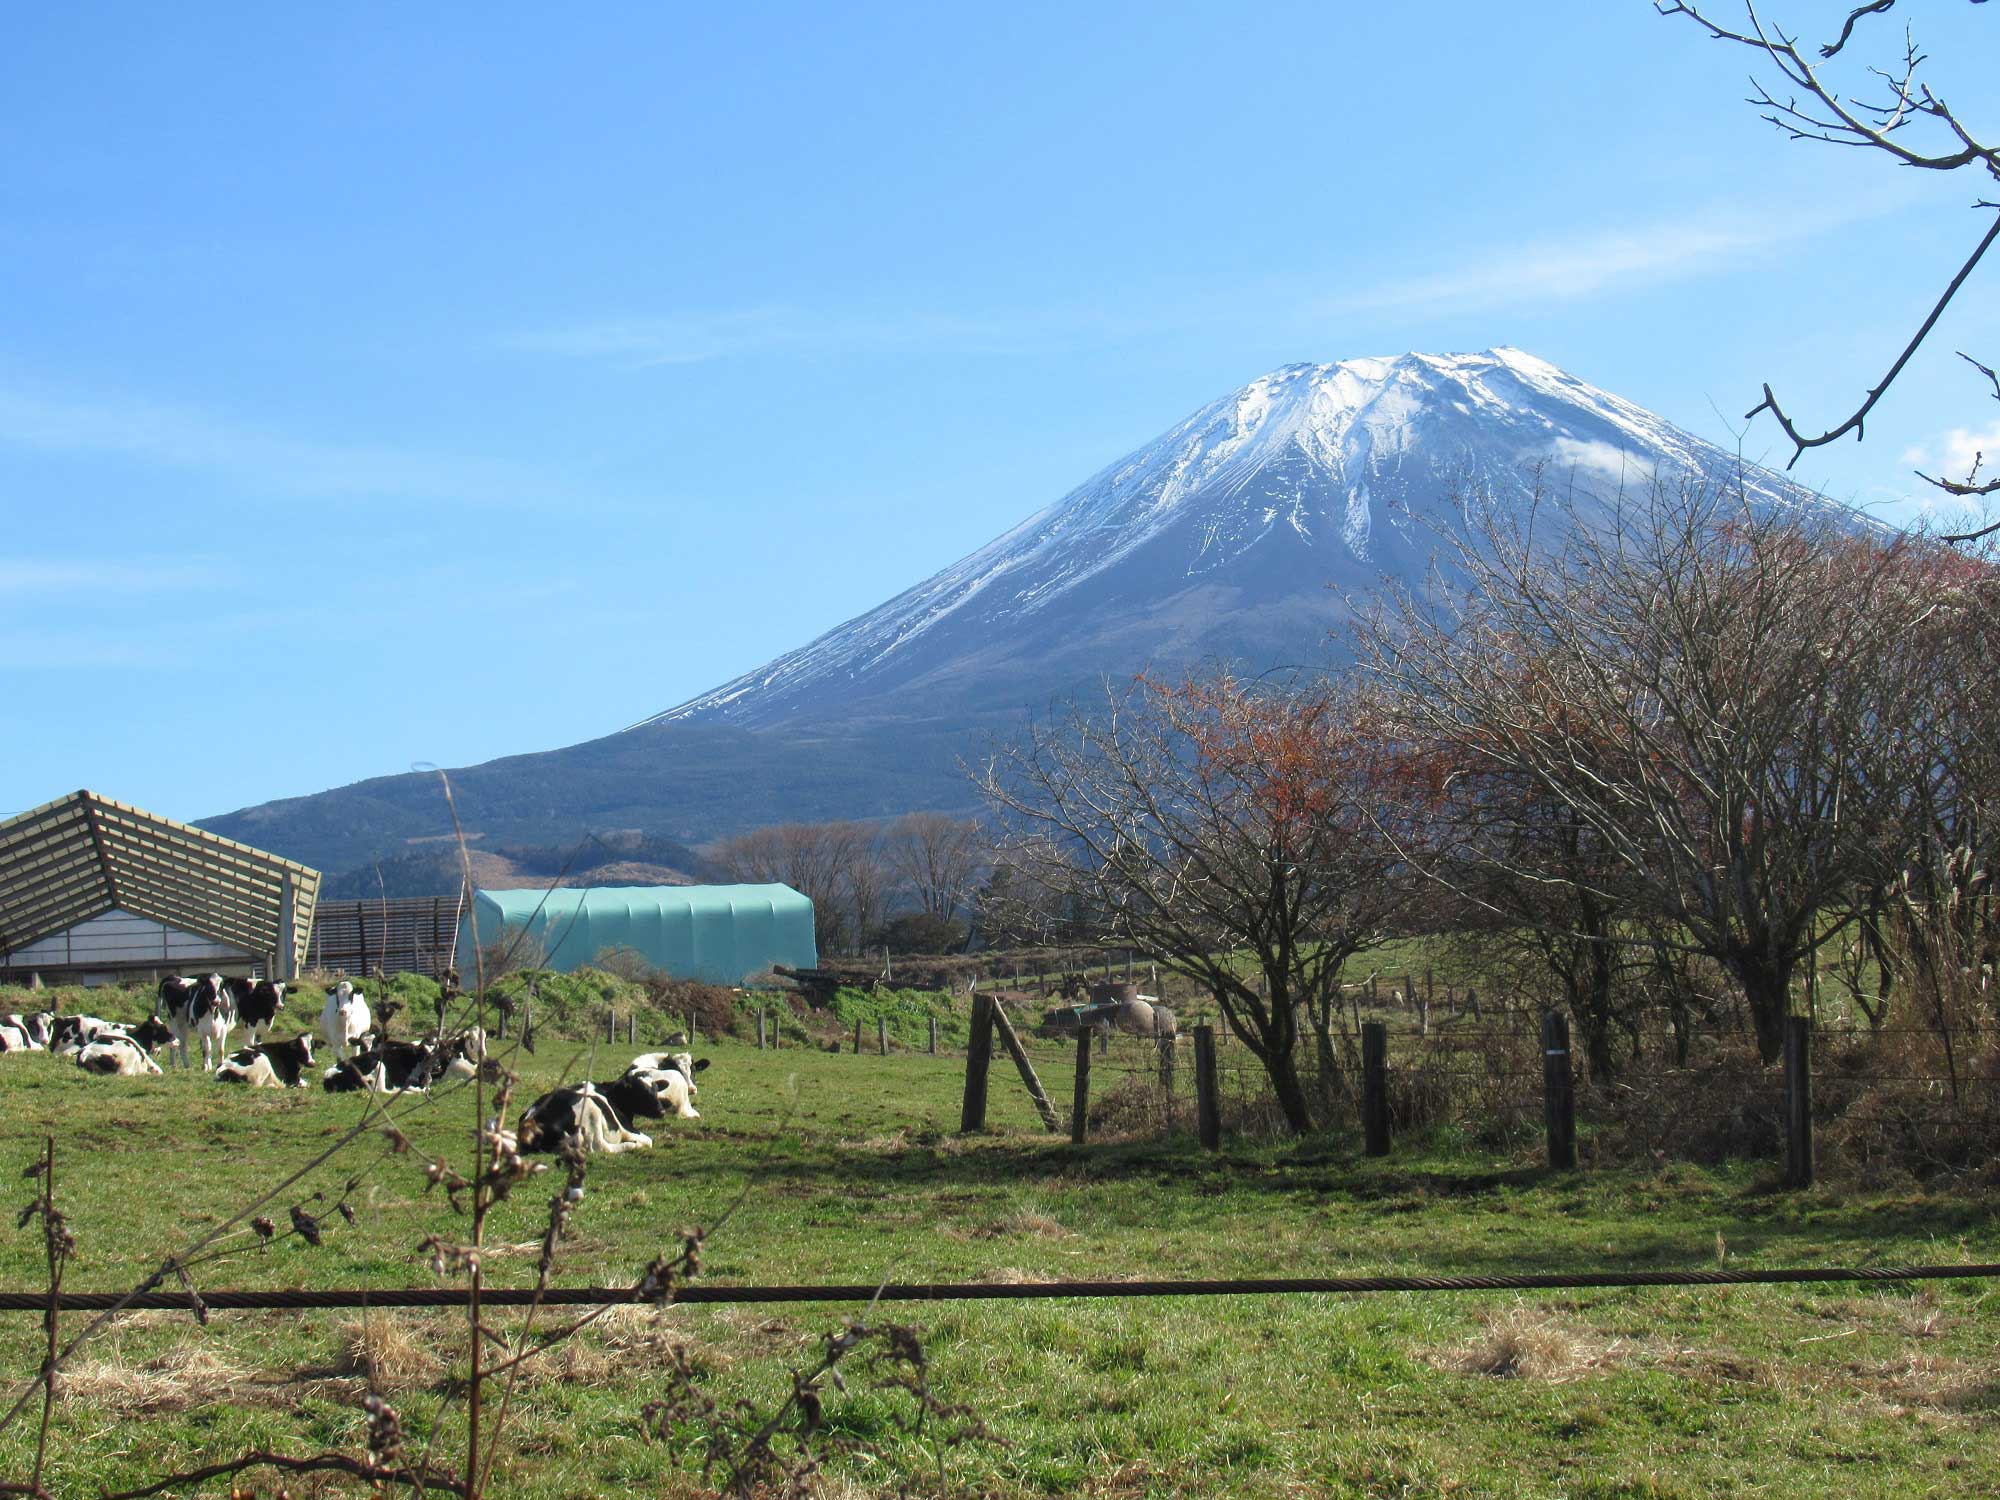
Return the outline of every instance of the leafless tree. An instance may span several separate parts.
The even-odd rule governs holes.
[[[1031,731],[987,763],[980,785],[1003,824],[1015,829],[1000,859],[1038,897],[1095,913],[1103,930],[1206,986],[1231,1029],[1265,1068],[1289,1129],[1307,1132],[1314,1119],[1296,1055],[1303,1034],[1316,1039],[1324,1083],[1335,1069],[1332,1033],[1339,1024],[1341,967],[1352,954],[1380,938],[1403,898],[1396,864],[1374,832],[1375,804],[1394,771],[1363,727],[1357,705],[1336,686],[1261,687],[1220,677],[1171,685],[1144,680],[1092,712],[1078,706]]]
[[[1825,72],[1879,18],[1895,10],[1898,0],[1873,0],[1850,8],[1836,37],[1815,49],[1762,15],[1753,0],[1745,0],[1742,25],[1724,25],[1704,9],[1680,0],[1653,0],[1661,15],[1685,17],[1716,39],[1752,49],[1776,75],[1776,82],[1754,79],[1750,101],[1768,122],[1792,139],[1872,150],[1905,167],[1944,173],[1970,173],[1977,180],[2000,181],[2000,146],[1986,143],[1923,77],[1927,56],[1909,31],[1884,65],[1864,64],[1866,98],[1845,92]],[[1792,459],[1852,432],[1858,440],[1875,405],[1903,371],[2000,234],[2000,202],[1982,196],[1972,206],[1989,219],[1970,252],[1886,372],[1845,419],[1814,436],[1801,432],[1767,382],[1760,401],[1747,415],[1769,411],[1795,449]],[[1975,452],[1969,472],[1961,479],[1920,473],[1924,481],[1953,496],[1982,497],[2000,491],[2000,475],[1981,476],[1985,455]],[[1961,351],[1996,400],[2000,400],[2000,373]],[[2000,521],[1943,540],[1962,542],[2000,531]]]
[[[822,953],[852,951],[879,925],[884,909],[884,872],[876,848],[876,830],[870,825],[856,822],[788,823],[757,829],[724,841],[712,853],[716,863],[731,879],[756,883],[785,883],[809,898],[814,906],[816,944]]]
[[[1603,524],[1549,500],[1519,522],[1489,515],[1457,540],[1452,560],[1465,584],[1425,600],[1405,591],[1361,628],[1358,644],[1369,664],[1395,692],[1403,731],[1419,744],[1451,747],[1475,776],[1542,802],[1589,841],[1592,863],[1604,872],[1584,885],[1619,897],[1722,965],[1743,988],[1765,1059],[1777,1057],[1795,969],[1831,932],[1824,918],[1900,863],[1905,832],[1900,737],[1923,709],[1928,672],[1907,646],[1927,603],[1908,586],[1913,542],[1847,533],[1753,512],[1744,497],[1686,483],[1619,506]],[[1484,860],[1525,882],[1550,881],[1548,864],[1487,845]]]
[[[1474,746],[1424,744],[1422,753],[1440,768],[1426,819],[1412,822],[1411,854],[1418,867],[1491,917],[1483,943],[1531,962],[1552,981],[1574,1023],[1594,1075],[1607,1078],[1619,1069],[1614,1035],[1620,1027],[1636,1041],[1631,990],[1620,982],[1638,956],[1632,946],[1632,901],[1620,882],[1618,862],[1600,835],[1564,801],[1537,792],[1528,778],[1487,765]]]
[[[858,949],[878,933],[886,916],[891,873],[881,857],[879,826],[858,822],[829,825],[827,837],[832,844],[854,947]]]
[[[917,812],[894,821],[883,834],[882,847],[888,868],[917,902],[921,912],[945,922],[957,917],[970,903],[990,865],[989,837],[977,822],[934,812]]]

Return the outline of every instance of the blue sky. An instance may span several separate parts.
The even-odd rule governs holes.
[[[1750,60],[1633,0],[1366,6],[1317,4],[908,6],[46,7],[14,16],[0,69],[0,684],[10,716],[0,815],[83,786],[186,818],[430,763],[465,764],[611,732],[798,644],[971,550],[1204,402],[1283,362],[1516,344],[1723,443],[1768,378],[1805,421],[1846,415],[1978,236],[1970,183],[1929,180],[1868,155],[1785,143],[1741,103]],[[1910,464],[2000,427],[1950,351],[2000,354],[1999,268],[1987,268],[1876,414],[1867,443],[1809,455],[1797,472],[1837,496],[1907,515]],[[1912,7],[1950,97],[1976,109],[1990,80],[1996,19],[1962,3]],[[1784,458],[1767,418],[1743,435],[1749,456]],[[1838,9],[1771,0],[1788,20]]]

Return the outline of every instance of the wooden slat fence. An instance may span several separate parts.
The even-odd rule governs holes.
[[[453,966],[460,904],[456,897],[418,897],[319,902],[308,950],[307,967],[341,971],[353,975],[373,973],[378,967],[386,972],[411,971],[437,977]]]

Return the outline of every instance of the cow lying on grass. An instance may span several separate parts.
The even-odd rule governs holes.
[[[265,1088],[303,1088],[307,1086],[307,1072],[313,1064],[313,1038],[308,1034],[302,1034],[286,1042],[261,1044],[233,1053],[215,1072],[216,1081]]]
[[[48,1049],[73,1056],[85,1046],[107,1034],[116,1035],[127,1034],[127,1028],[93,1016],[74,1014],[53,1017],[49,1032]],[[148,1025],[158,1026],[156,1019]]]
[[[150,1066],[152,1055],[174,1040],[174,1033],[156,1016],[135,1027],[105,1022],[93,1017],[60,1017],[56,1034],[60,1038],[51,1049],[58,1055],[68,1057],[84,1066],[84,1055],[93,1048],[121,1044],[134,1049]],[[161,1072],[157,1066],[118,1067],[109,1065],[106,1054],[99,1053],[90,1071],[102,1073],[118,1073],[128,1076]],[[77,1023],[72,1027],[62,1027],[63,1022]]]
[[[76,1053],[77,1064],[83,1071],[99,1075],[132,1077],[161,1074],[162,1070],[145,1049],[128,1035],[107,1033],[84,1046]]]
[[[697,1064],[684,1053],[674,1061],[685,1060],[687,1068],[651,1069],[634,1066],[614,1082],[573,1084],[544,1094],[523,1112],[517,1133],[518,1148],[523,1152],[555,1152],[573,1137],[586,1153],[618,1153],[652,1146],[652,1137],[631,1128],[637,1119],[699,1118],[691,1103],[694,1087],[691,1074],[707,1064]],[[639,1059],[640,1063],[657,1060],[653,1054]]]
[[[328,1092],[399,1092],[428,1090],[443,1068],[437,1049],[429,1042],[405,1042],[390,1040],[378,1042],[325,1070],[322,1087]]]
[[[52,1011],[28,1014],[10,1014],[0,1018],[0,1053],[23,1051],[40,1051],[50,1048],[56,1016]]]
[[[338,1062],[323,1073],[323,1088],[329,1092],[399,1092],[429,1090],[436,1082],[468,1080],[476,1075],[487,1054],[485,1032],[475,1026],[442,1043],[430,1037],[416,1042],[377,1040],[351,1058]]]

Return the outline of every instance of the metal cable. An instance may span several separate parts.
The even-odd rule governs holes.
[[[804,1302],[899,1302],[1237,1296],[1242,1295],[1424,1293],[1959,1280],[2000,1278],[2000,1263],[1872,1267],[1550,1273],[1473,1276],[1397,1276],[1197,1280],[733,1286],[696,1285],[678,1289],[671,1300],[678,1304],[758,1304]],[[143,1310],[248,1310],[464,1307],[470,1294],[461,1288],[420,1288],[311,1290],[121,1293],[63,1292],[59,1304],[64,1311]],[[484,1288],[480,1291],[483,1306],[591,1306],[645,1303],[657,1300],[630,1288]],[[0,1292],[0,1312],[43,1312],[50,1306],[48,1292]]]

